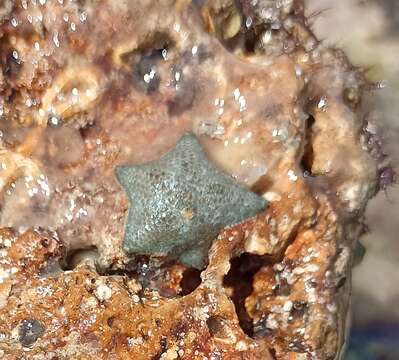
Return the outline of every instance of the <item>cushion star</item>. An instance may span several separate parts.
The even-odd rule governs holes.
[[[176,147],[155,161],[139,165],[123,165],[116,168],[117,178],[128,195],[130,206],[125,227],[123,247],[127,253],[166,255],[187,265],[200,269],[206,265],[209,248],[221,229],[241,222],[246,219],[254,216],[266,208],[267,203],[262,197],[252,192],[225,174],[208,160],[197,138],[191,134],[186,134],[181,138]]]

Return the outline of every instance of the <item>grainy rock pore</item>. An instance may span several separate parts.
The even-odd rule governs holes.
[[[92,1],[20,1],[3,1],[0,5],[0,355],[1,359],[277,359],[281,360],[340,359],[344,350],[353,249],[364,228],[362,218],[367,201],[376,193],[381,154],[370,125],[363,121],[365,110],[361,100],[363,88],[367,85],[360,70],[350,65],[342,52],[322,47],[306,25],[302,1],[291,0],[227,1],[150,0]],[[195,133],[209,159],[243,186],[263,196],[270,206],[254,218],[220,232],[208,252],[209,263],[201,273],[165,256],[127,255],[122,249],[125,222],[128,212],[128,198],[115,177],[115,168],[123,164],[140,164],[161,158],[187,132]]]

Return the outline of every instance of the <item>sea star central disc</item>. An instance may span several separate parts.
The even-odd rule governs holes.
[[[185,134],[175,148],[157,160],[142,165],[120,166],[116,168],[117,177],[129,197],[130,205],[125,231],[123,246],[127,253],[167,255],[187,265],[201,269],[206,263],[209,248],[221,229],[241,222],[264,210],[267,204],[263,198],[250,191],[216,168],[206,157],[195,135]]]

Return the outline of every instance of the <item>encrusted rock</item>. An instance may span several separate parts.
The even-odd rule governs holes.
[[[345,343],[352,260],[356,243],[364,228],[361,219],[368,200],[394,176],[381,163],[381,145],[363,119],[362,90],[367,84],[361,72],[350,65],[342,51],[322,47],[306,25],[302,1],[190,1],[186,0],[102,1],[23,1],[0,4],[0,299],[0,357],[7,359],[203,359],[340,359]],[[126,164],[137,165],[160,159],[189,131],[196,135],[209,161],[241,185],[267,200],[269,206],[255,217],[221,230],[208,252],[209,263],[199,271],[177,261],[181,253],[126,253],[122,246],[130,202],[115,175],[116,167]],[[189,211],[184,213],[188,220],[193,214]]]

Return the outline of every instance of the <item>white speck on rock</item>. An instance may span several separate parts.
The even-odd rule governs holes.
[[[239,341],[238,343],[237,341],[236,347],[235,345],[236,350],[241,351],[246,351],[248,348],[247,343],[243,341]]]
[[[292,301],[289,300],[285,302],[283,306],[283,310],[286,312],[290,312],[293,306],[293,305]]]
[[[134,338],[130,337],[127,340],[129,346],[133,346],[142,345],[144,342],[143,338],[141,337]]]
[[[108,300],[111,298],[112,294],[112,289],[106,285],[104,284],[100,284],[95,291],[95,294],[97,298],[101,301]]]
[[[297,181],[298,177],[292,169],[291,169],[287,172],[289,180],[294,181],[294,182]]]

